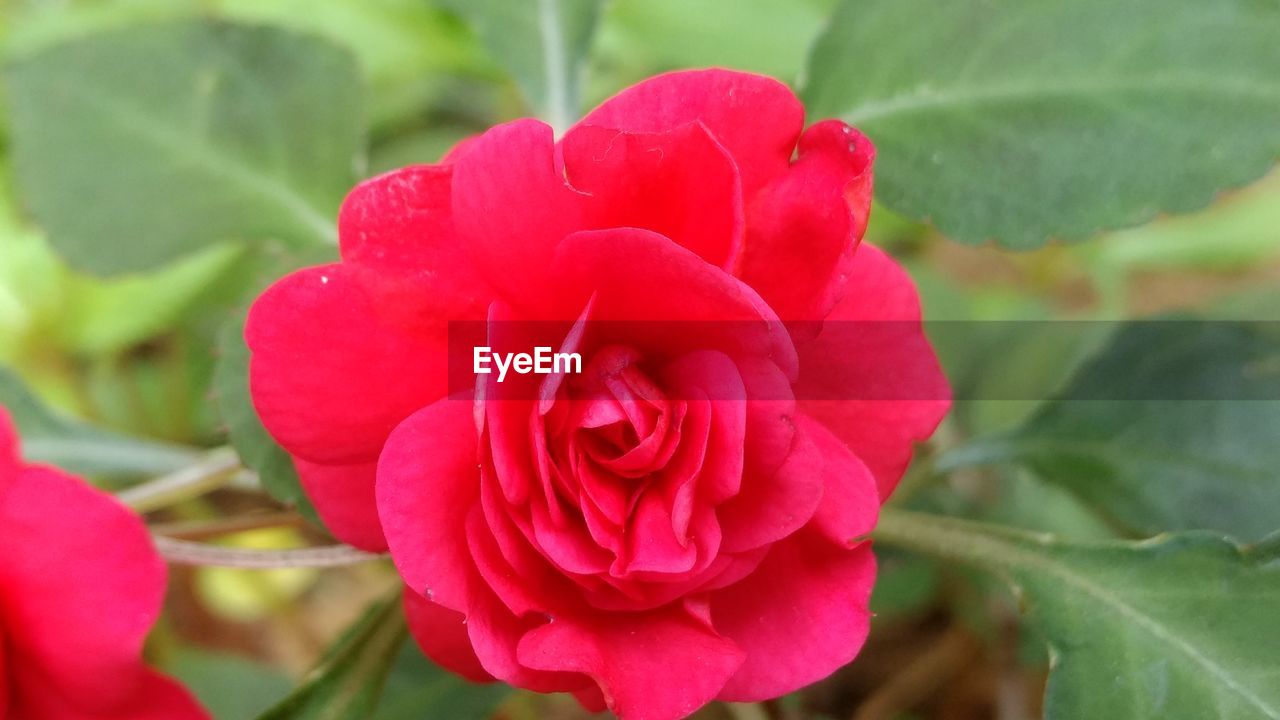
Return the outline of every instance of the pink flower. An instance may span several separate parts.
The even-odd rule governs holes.
[[[949,407],[947,384],[921,331],[917,296],[908,276],[879,249],[860,245],[870,205],[874,148],[861,133],[833,120],[803,130],[803,108],[787,87],[762,76],[712,70],[668,74],[630,88],[593,111],[557,143],[549,126],[529,119],[501,125],[460,145],[440,165],[408,167],[362,183],[349,195],[339,218],[342,262],[296,272],[273,285],[253,306],[247,330],[254,402],[269,431],[293,454],[304,485],[333,532],[367,550],[389,547],[409,589],[406,602],[414,635],[435,660],[475,680],[495,678],[535,691],[573,691],[590,708],[608,707],[626,718],[680,718],[713,699],[748,701],[774,697],[823,678],[855,656],[866,637],[875,564],[866,536],[909,460],[914,442],[928,437]],[[482,378],[474,388],[459,388],[455,363],[472,359],[448,323],[468,320],[495,353],[546,345],[582,356],[583,372]],[[846,322],[876,321],[852,333]]]
[[[166,584],[166,569],[141,521],[111,497],[56,468],[23,464],[18,455],[18,441],[5,410],[0,406],[0,583],[0,716],[9,720],[196,720],[210,717],[180,685],[144,666],[141,655],[144,638],[160,613]]]

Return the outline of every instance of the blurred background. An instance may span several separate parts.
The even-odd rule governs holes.
[[[300,32],[322,73],[309,77],[268,51],[238,69],[244,82],[316,95],[332,105],[289,109],[315,121],[281,125],[279,132],[328,138],[324,151],[351,158],[301,192],[323,218],[330,218],[349,183],[387,169],[435,160],[458,139],[534,111],[484,33],[455,12],[458,4],[413,0],[0,0],[0,54],[10,68],[0,98],[0,401],[25,408],[24,430],[37,451],[113,488],[172,470],[176,458],[233,441],[272,492],[247,473],[214,493],[149,514],[160,532],[189,539],[270,550],[329,542],[290,488],[288,474],[246,409],[236,325],[255,292],[292,267],[332,258],[334,248],[227,219],[225,207],[258,210],[216,196],[174,201],[160,194],[155,175],[128,164],[143,153],[127,133],[49,125],[37,111],[58,107],[56,78],[84,78],[74,53],[47,55],[70,42],[178,21],[224,20]],[[900,257],[919,284],[929,320],[1111,320],[1187,311],[1214,318],[1272,319],[1280,308],[1280,177],[1273,175],[1244,189],[1222,193],[1207,209],[1074,243],[1013,252],[994,243],[962,244],[877,205],[867,239]],[[933,562],[885,553],[870,644],[856,663],[828,681],[774,704],[707,708],[705,718],[1024,718],[1038,716],[1047,660],[1042,640],[1018,626],[1015,600],[993,581]],[[284,696],[369,604],[397,586],[389,562],[332,569],[249,570],[175,567],[166,616],[149,650],[161,666],[187,681],[222,720],[253,719]],[[639,79],[670,69],[714,65],[763,72],[797,85],[811,47],[837,4],[834,0],[612,0],[601,6],[580,89],[585,108]],[[938,341],[961,400],[935,445],[1003,431],[1035,412],[1038,401],[982,401],[982,397],[1047,397],[1064,383],[1097,338],[1047,344],[1032,324]],[[1022,470],[973,469],[934,478],[927,448],[894,502],[969,516],[1036,525],[1074,537],[1109,537],[1118,531],[1065,492]],[[571,700],[471,687],[449,678],[406,649],[397,660],[379,718],[575,718],[584,715]],[[104,69],[106,90],[139,94],[131,108],[163,125],[183,109],[166,106],[160,67],[192,62],[197,45],[140,34],[143,40],[103,44],[80,58],[110,59],[114,48],[147,48],[143,61],[122,51],[119,70]],[[104,437],[136,442],[134,459],[113,465],[90,441]],[[189,233],[179,214],[206,201],[220,214]],[[135,257],[111,244],[120,238],[168,249]],[[330,112],[345,119],[313,120]]]

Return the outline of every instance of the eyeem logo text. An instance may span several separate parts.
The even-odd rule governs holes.
[[[518,374],[580,374],[582,370],[582,359],[579,353],[569,352],[552,352],[552,347],[537,346],[532,353],[494,353],[489,346],[475,346],[473,356],[473,370],[475,374],[492,374],[496,368],[498,382],[503,382],[508,372],[512,370]]]

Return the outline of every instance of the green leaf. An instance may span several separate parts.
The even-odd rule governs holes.
[[[1140,224],[1163,212],[1187,212],[1207,205],[1219,191],[1259,179],[1280,157],[1280,6],[1272,0],[1040,0],[844,0],[811,53],[803,96],[813,117],[838,116],[866,131],[878,146],[877,189],[880,201],[910,217],[932,220],[945,233],[970,244],[992,238],[1015,249],[1038,246],[1051,238],[1080,239],[1106,229]]]
[[[600,12],[601,0],[442,0],[443,4],[467,21],[487,48],[513,77],[536,112],[558,130],[564,131],[579,116],[584,65]]]
[[[101,274],[149,269],[219,241],[277,239],[296,244],[335,242],[335,211],[362,163],[362,88],[358,70],[348,53],[321,40],[276,29],[207,21],[186,21],[140,26],[93,35],[43,50],[13,65],[8,72],[12,143],[19,192],[58,250],[75,267]]]
[[[76,474],[109,476],[114,477],[164,474],[184,467],[200,459],[199,451],[168,444],[140,439],[99,429],[87,424],[54,413],[29,391],[17,376],[7,369],[0,366],[0,403],[10,414],[21,437],[24,457],[29,461],[51,464]]]
[[[1089,271],[1121,274],[1134,270],[1177,268],[1220,270],[1245,269],[1280,255],[1280,237],[1275,230],[1280,224],[1280,175],[1273,174],[1262,182],[1217,204],[1209,211],[1190,216],[1169,219],[1108,236],[1105,243],[1088,248],[1095,251],[1086,261]]]
[[[1280,326],[1266,322],[1169,321],[1134,322],[1120,326],[1108,345],[1077,372],[1059,398],[1046,404],[1024,425],[1010,433],[979,440],[951,451],[939,463],[945,469],[971,464],[1014,462],[1028,467],[1046,479],[1072,490],[1099,512],[1144,535],[1169,530],[1214,529],[1243,539],[1256,539],[1280,528],[1280,447],[1274,435],[1280,424]]]
[[[882,515],[875,537],[882,543],[980,567],[1002,576],[1014,586],[1028,615],[1047,636],[1054,659],[1045,698],[1047,720],[1090,718],[1197,720],[1203,718],[1280,719],[1280,625],[1273,621],[1280,602],[1280,535],[1249,549],[1205,532],[1138,542],[1063,542],[1047,536],[978,523],[887,509]]]
[[[1051,392],[1062,389],[1075,370],[1094,353],[1115,327],[1111,323],[1052,320],[1046,308],[1039,315],[1015,320],[975,320],[964,322],[928,322],[926,332],[939,351],[957,400],[952,416],[968,434],[984,434],[1016,427],[1049,398]],[[1018,313],[1036,309],[1034,300],[1014,298]]]
[[[485,720],[491,717],[495,707],[511,693],[511,687],[500,683],[480,684],[470,683],[430,662],[413,643],[406,643],[390,673],[378,710],[373,716],[373,720],[421,720],[438,718],[452,720]]]
[[[265,3],[260,0],[214,0],[220,11],[235,19],[307,31],[348,47],[358,58],[372,85],[389,90],[397,84],[422,82],[432,74],[471,73],[486,69],[481,48],[458,30],[456,21],[434,3],[411,0],[275,0]]]
[[[273,667],[229,654],[182,648],[164,669],[175,676],[193,693],[216,720],[252,720],[293,688],[290,680]]]
[[[280,502],[296,507],[315,522],[319,520],[301,485],[290,455],[275,442],[263,425],[253,405],[249,389],[249,370],[250,352],[243,338],[245,312],[238,312],[235,321],[228,322],[219,333],[219,355],[213,378],[213,394],[220,415],[226,426],[230,442],[239,455],[243,465],[255,471],[264,490]]]
[[[57,329],[62,346],[76,353],[97,355],[118,351],[154,336],[171,327],[211,286],[231,269],[243,253],[243,246],[229,243],[210,246],[152,274],[104,279],[79,276],[69,277],[65,304]]]
[[[339,639],[304,683],[282,702],[260,716],[258,720],[368,720],[377,706],[389,671],[408,635],[398,590],[393,596],[378,602]]]

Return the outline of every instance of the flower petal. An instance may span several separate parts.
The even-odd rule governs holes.
[[[186,687],[166,676],[155,672],[148,672],[145,677],[142,688],[128,708],[120,711],[119,720],[209,720],[210,714],[202,708]]]
[[[735,553],[760,547],[779,541],[795,532],[809,522],[819,506],[823,491],[822,471],[824,460],[816,445],[798,428],[793,437],[790,452],[775,473],[750,474],[744,476],[739,494],[722,505],[717,512],[723,532],[723,551]]]
[[[745,662],[718,695],[720,701],[751,702],[781,696],[824,678],[854,658],[866,640],[870,619],[868,606],[875,575],[875,560],[867,543],[852,549],[837,547],[805,530],[772,548],[762,564],[745,580],[711,595],[711,615],[716,629],[745,650]]]
[[[744,197],[748,198],[775,176],[785,172],[803,125],[804,108],[784,83],[765,76],[719,69],[672,72],[657,76],[630,87],[604,102],[581,121],[580,125],[593,125],[634,132],[664,132],[689,123],[700,122],[708,128],[712,135],[733,156],[741,174]]]
[[[585,574],[596,574],[605,571],[609,566],[611,554],[595,543],[582,517],[566,517],[562,523],[558,523],[551,517],[544,504],[536,500],[530,507],[530,524],[533,540],[544,555],[559,568],[568,573]]]
[[[67,474],[51,468],[31,466],[19,471],[0,498],[0,534],[8,551],[0,565],[0,594],[8,652],[32,673],[45,677],[65,697],[90,698],[95,705],[110,707],[127,701],[140,681],[142,641],[158,617],[165,592],[166,569],[140,519],[112,497]]]
[[[607,710],[607,704],[603,694],[598,685],[592,684],[589,688],[573,693],[574,697],[588,712],[595,713],[601,713]]]
[[[469,638],[484,669],[493,676],[514,686],[538,692],[576,692],[590,687],[590,679],[566,668],[546,670],[529,666],[518,659],[518,647],[526,634],[547,623],[546,616],[517,617],[484,587],[473,594],[471,607],[467,614],[467,627]]]
[[[742,651],[676,606],[650,612],[627,615],[578,616],[557,619],[526,634],[519,644],[518,657],[523,664],[533,668],[583,673],[598,682],[610,710],[628,720],[673,720],[686,717],[715,697],[744,660]]]
[[[386,538],[396,566],[409,588],[448,608],[465,613],[470,610],[469,596],[475,570],[467,547],[465,525],[467,510],[478,503],[480,484],[477,465],[476,432],[470,402],[448,399],[427,406],[404,421],[389,437],[377,467],[376,500]]]
[[[799,157],[789,170],[764,188],[748,209],[748,237],[744,251],[741,277],[764,297],[784,320],[821,320],[844,292],[855,250],[865,231],[871,204],[872,172],[875,148],[865,136],[841,122],[830,119],[807,129],[800,141]]]
[[[882,499],[889,497],[910,461],[913,443],[929,438],[950,407],[950,388],[922,327],[919,299],[909,275],[880,249],[864,243],[857,249],[846,295],[828,316],[817,338],[799,345],[802,356],[801,375],[795,390],[802,413],[821,422],[874,472]]]
[[[404,608],[410,632],[422,650],[431,660],[473,682],[491,682],[495,679],[483,669],[471,645],[466,628],[466,620],[463,614],[430,601],[407,586],[404,593]]]
[[[457,316],[446,319],[481,318],[494,292],[481,278],[455,230],[452,215],[452,167],[447,165],[418,165],[398,169],[364,181],[350,191],[343,203],[338,218],[341,255],[344,261],[378,269],[381,273],[419,278],[434,299],[436,308],[453,311]]]
[[[558,242],[573,231],[584,227],[585,197],[566,184],[562,173],[556,167],[553,131],[546,123],[527,119],[496,126],[470,142],[453,167],[453,215],[458,234],[476,262],[479,272],[513,304],[536,300],[545,281],[539,270],[546,267]]]
[[[697,558],[697,547],[689,543],[682,544],[673,527],[671,510],[665,498],[654,490],[642,494],[629,522],[628,541],[624,555],[618,559],[611,571],[615,576],[622,576],[632,572],[674,574],[685,573],[692,569]]]
[[[823,497],[813,520],[813,527],[838,544],[850,545],[858,538],[868,535],[875,527],[881,503],[875,478],[865,464],[822,424],[801,415],[797,420],[800,427],[813,440],[824,460],[823,478],[824,484]]]
[[[383,534],[378,515],[375,495],[376,461],[350,464],[331,464],[313,463],[294,456],[293,461],[302,486],[327,528],[341,541],[371,552],[383,552],[387,550],[387,542]]]
[[[19,457],[18,436],[15,427],[4,406],[0,404],[0,493],[4,490],[6,485],[14,480],[20,461]]]
[[[245,336],[251,352],[250,385],[255,406],[267,430],[290,452],[313,462],[340,464],[374,461],[389,431],[409,414],[443,395],[447,384],[447,343],[445,325],[452,312],[424,305],[422,298],[430,297],[431,286],[362,270],[346,263],[302,269],[281,279],[256,300],[250,311]]]
[[[526,543],[518,529],[512,527],[509,518],[494,517],[496,527],[489,525],[488,520],[481,508],[473,508],[468,512],[467,527],[468,545],[481,579],[505,607],[517,616],[545,613],[558,612],[563,604],[573,604],[575,597],[572,590],[567,587],[570,583],[562,573],[552,568],[546,559]],[[503,545],[499,545],[498,534],[503,534]]]
[[[13,678],[13,672],[9,669],[6,655],[4,631],[2,626],[0,626],[0,678]],[[12,709],[13,703],[11,699],[10,681],[0,682],[0,708]],[[0,407],[0,422],[3,422],[3,411]],[[0,433],[4,432],[0,427]]]
[[[729,270],[735,265],[741,246],[744,223],[740,178],[733,160],[700,123],[678,127],[663,133],[634,133],[608,128],[580,125],[570,131],[561,142],[567,180],[576,188],[591,195],[588,228],[635,227],[653,230],[686,247],[710,263]]]
[[[727,356],[718,352],[701,351],[682,356],[664,366],[661,372],[664,380],[681,398],[703,397],[699,403],[691,403],[689,425],[696,427],[696,415],[705,414],[706,431],[691,438],[687,432],[682,439],[681,455],[691,445],[699,446],[697,473],[700,494],[706,503],[716,505],[739,491],[743,473],[748,409],[751,405],[738,366]]]
[[[630,321],[619,324],[627,333],[621,340],[636,349],[658,348],[669,357],[701,349],[716,349],[727,354],[770,357],[786,372],[794,377],[795,357],[789,334],[766,303],[750,287],[667,238],[654,232],[635,228],[574,232],[559,245],[552,265],[558,285],[566,295],[565,303],[579,308],[594,294],[592,319],[600,321]],[[593,329],[609,328],[607,322]]]
[[[65,691],[50,683],[48,678],[41,676],[31,667],[19,666],[12,677],[17,696],[6,706],[12,718],[39,718],[43,720],[82,720],[89,718],[96,720],[209,720],[209,715],[184,686],[167,677],[139,666],[137,671],[127,684],[132,690],[129,698],[120,705],[106,706],[94,701],[81,702],[82,698],[64,695]]]

